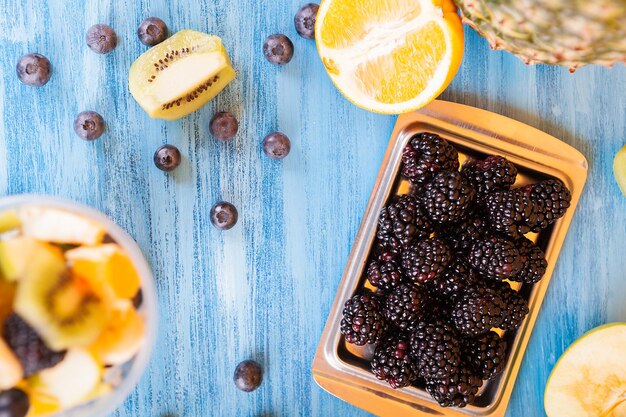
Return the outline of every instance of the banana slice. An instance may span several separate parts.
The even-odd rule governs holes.
[[[5,342],[0,338],[0,391],[9,389],[15,387],[23,377],[23,370],[19,361],[13,352]]]

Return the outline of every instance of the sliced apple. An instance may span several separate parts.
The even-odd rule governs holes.
[[[95,245],[100,243],[106,233],[104,226],[97,222],[79,215],[61,209],[32,206],[21,208],[18,214],[22,224],[22,235],[42,241],[61,244],[91,245]]]
[[[626,323],[616,323],[600,327],[588,332],[570,346],[556,364],[548,381],[544,397],[545,410],[548,417],[626,417]]]
[[[7,390],[16,386],[23,377],[23,369],[19,361],[13,352],[3,339],[0,338],[0,391]]]

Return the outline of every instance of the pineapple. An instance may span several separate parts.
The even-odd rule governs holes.
[[[528,64],[542,63],[569,67],[572,72],[583,65],[594,64],[609,66],[619,62],[626,62],[626,0],[454,0],[462,12],[463,20],[488,40],[492,48],[509,51]]]

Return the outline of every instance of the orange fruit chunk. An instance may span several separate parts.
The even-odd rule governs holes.
[[[129,301],[125,300],[119,300],[113,310],[109,321],[97,340],[90,346],[90,350],[99,360],[108,365],[115,365],[123,363],[129,360],[138,352],[144,341],[145,325],[143,318],[137,312]]]

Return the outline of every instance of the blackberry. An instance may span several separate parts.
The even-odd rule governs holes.
[[[418,185],[430,181],[433,175],[442,170],[458,171],[459,165],[458,154],[455,148],[438,135],[429,133],[422,133],[414,136],[410,139],[403,151],[402,160],[403,163],[401,173],[405,177],[412,183]]]
[[[520,327],[522,323],[529,311],[528,302],[522,297],[520,293],[516,291],[506,282],[489,283],[490,288],[495,291],[504,302],[505,307],[502,311],[502,323],[498,326],[493,327],[499,327],[504,330],[514,330]]]
[[[344,335],[347,342],[357,345],[364,345],[368,343],[378,343],[382,338],[387,329],[387,322],[380,312],[380,299],[368,289],[359,294],[355,295],[346,301],[343,311],[343,317],[340,325],[342,334]]]
[[[564,215],[571,203],[571,193],[561,180],[554,179],[552,180],[546,180],[539,183],[527,186],[523,189],[535,206],[537,218],[532,227],[532,232],[538,232],[546,228]]]
[[[458,331],[463,334],[471,336],[475,336],[483,334],[494,328],[500,327],[504,320],[504,313],[507,308],[505,301],[497,291],[491,288],[477,285],[468,287],[464,293],[460,295],[452,307],[450,313],[452,322]]]
[[[441,275],[452,259],[452,254],[450,250],[443,240],[436,237],[425,239],[410,247],[402,252],[402,266],[405,272],[406,276],[414,282],[423,284],[432,281]]]
[[[474,201],[476,194],[474,190],[464,178],[456,171],[441,171],[434,176],[431,182],[427,183],[424,188],[422,203],[424,210],[433,222],[439,223],[454,222],[460,220]]]
[[[472,187],[476,190],[478,199],[481,199],[489,193],[500,190],[508,190],[515,183],[517,175],[517,170],[515,166],[505,158],[500,156],[490,156],[483,160],[471,160],[465,163],[461,170],[461,175],[466,178]]]
[[[383,252],[368,263],[366,275],[368,280],[374,287],[387,292],[392,290],[401,284],[405,280],[401,272],[398,256],[392,252]]]
[[[492,379],[502,372],[506,364],[506,351],[507,345],[506,341],[493,331],[489,332],[479,337],[473,338],[468,338],[464,340],[462,348],[463,357],[469,363],[473,370],[481,379],[486,380]]]
[[[377,236],[381,244],[385,249],[398,252],[403,248],[407,247],[415,240],[428,236],[431,231],[431,225],[421,209],[416,198],[411,195],[401,195],[395,199],[381,210],[378,222]]]
[[[428,287],[435,291],[437,293],[447,297],[451,297],[459,293],[467,287],[477,282],[477,277],[474,271],[470,268],[461,259],[454,259],[451,263],[444,271],[441,275],[428,283]]]
[[[508,239],[496,236],[492,236],[476,241],[472,246],[468,256],[469,265],[483,276],[495,280],[501,280],[513,278],[519,273],[524,265],[524,260],[514,243]]]
[[[512,280],[522,282],[529,284],[533,284],[541,280],[546,271],[547,263],[544,252],[531,241],[526,238],[523,238],[516,242],[521,255],[524,259],[524,264],[521,270]]]
[[[456,333],[455,329],[441,320],[437,320],[431,323],[427,322],[420,322],[412,334],[410,339],[411,355],[415,361],[421,377],[428,378],[443,378],[448,377],[457,372],[461,363],[461,345]]]
[[[516,239],[531,231],[532,227],[537,224],[537,214],[536,209],[529,194],[522,189],[512,189],[514,190],[492,192],[485,197],[483,203],[484,210],[490,226],[494,231],[504,234]]]
[[[371,363],[371,368],[374,375],[380,380],[385,380],[394,389],[400,388],[408,386],[417,379],[418,375],[416,364],[409,353],[409,343],[406,337],[396,334],[379,344],[376,348]]]
[[[383,313],[386,319],[401,330],[411,332],[419,321],[423,320],[430,306],[429,304],[430,300],[427,293],[423,289],[410,284],[401,284],[391,293],[387,297]]]
[[[438,229],[438,235],[443,238],[451,249],[456,252],[467,253],[475,241],[484,237],[488,232],[488,226],[485,220],[477,213],[471,213],[458,222],[445,224]]]
[[[66,352],[55,352],[48,348],[36,332],[18,315],[12,314],[5,320],[2,335],[7,344],[15,354],[22,366],[24,371],[24,377],[28,377],[44,369],[50,368],[58,364],[64,359]]]
[[[480,377],[474,374],[471,370],[466,367],[462,367],[459,371],[446,378],[438,379],[426,379],[426,391],[443,407],[464,407],[469,404],[473,403],[478,392],[483,382]]]

